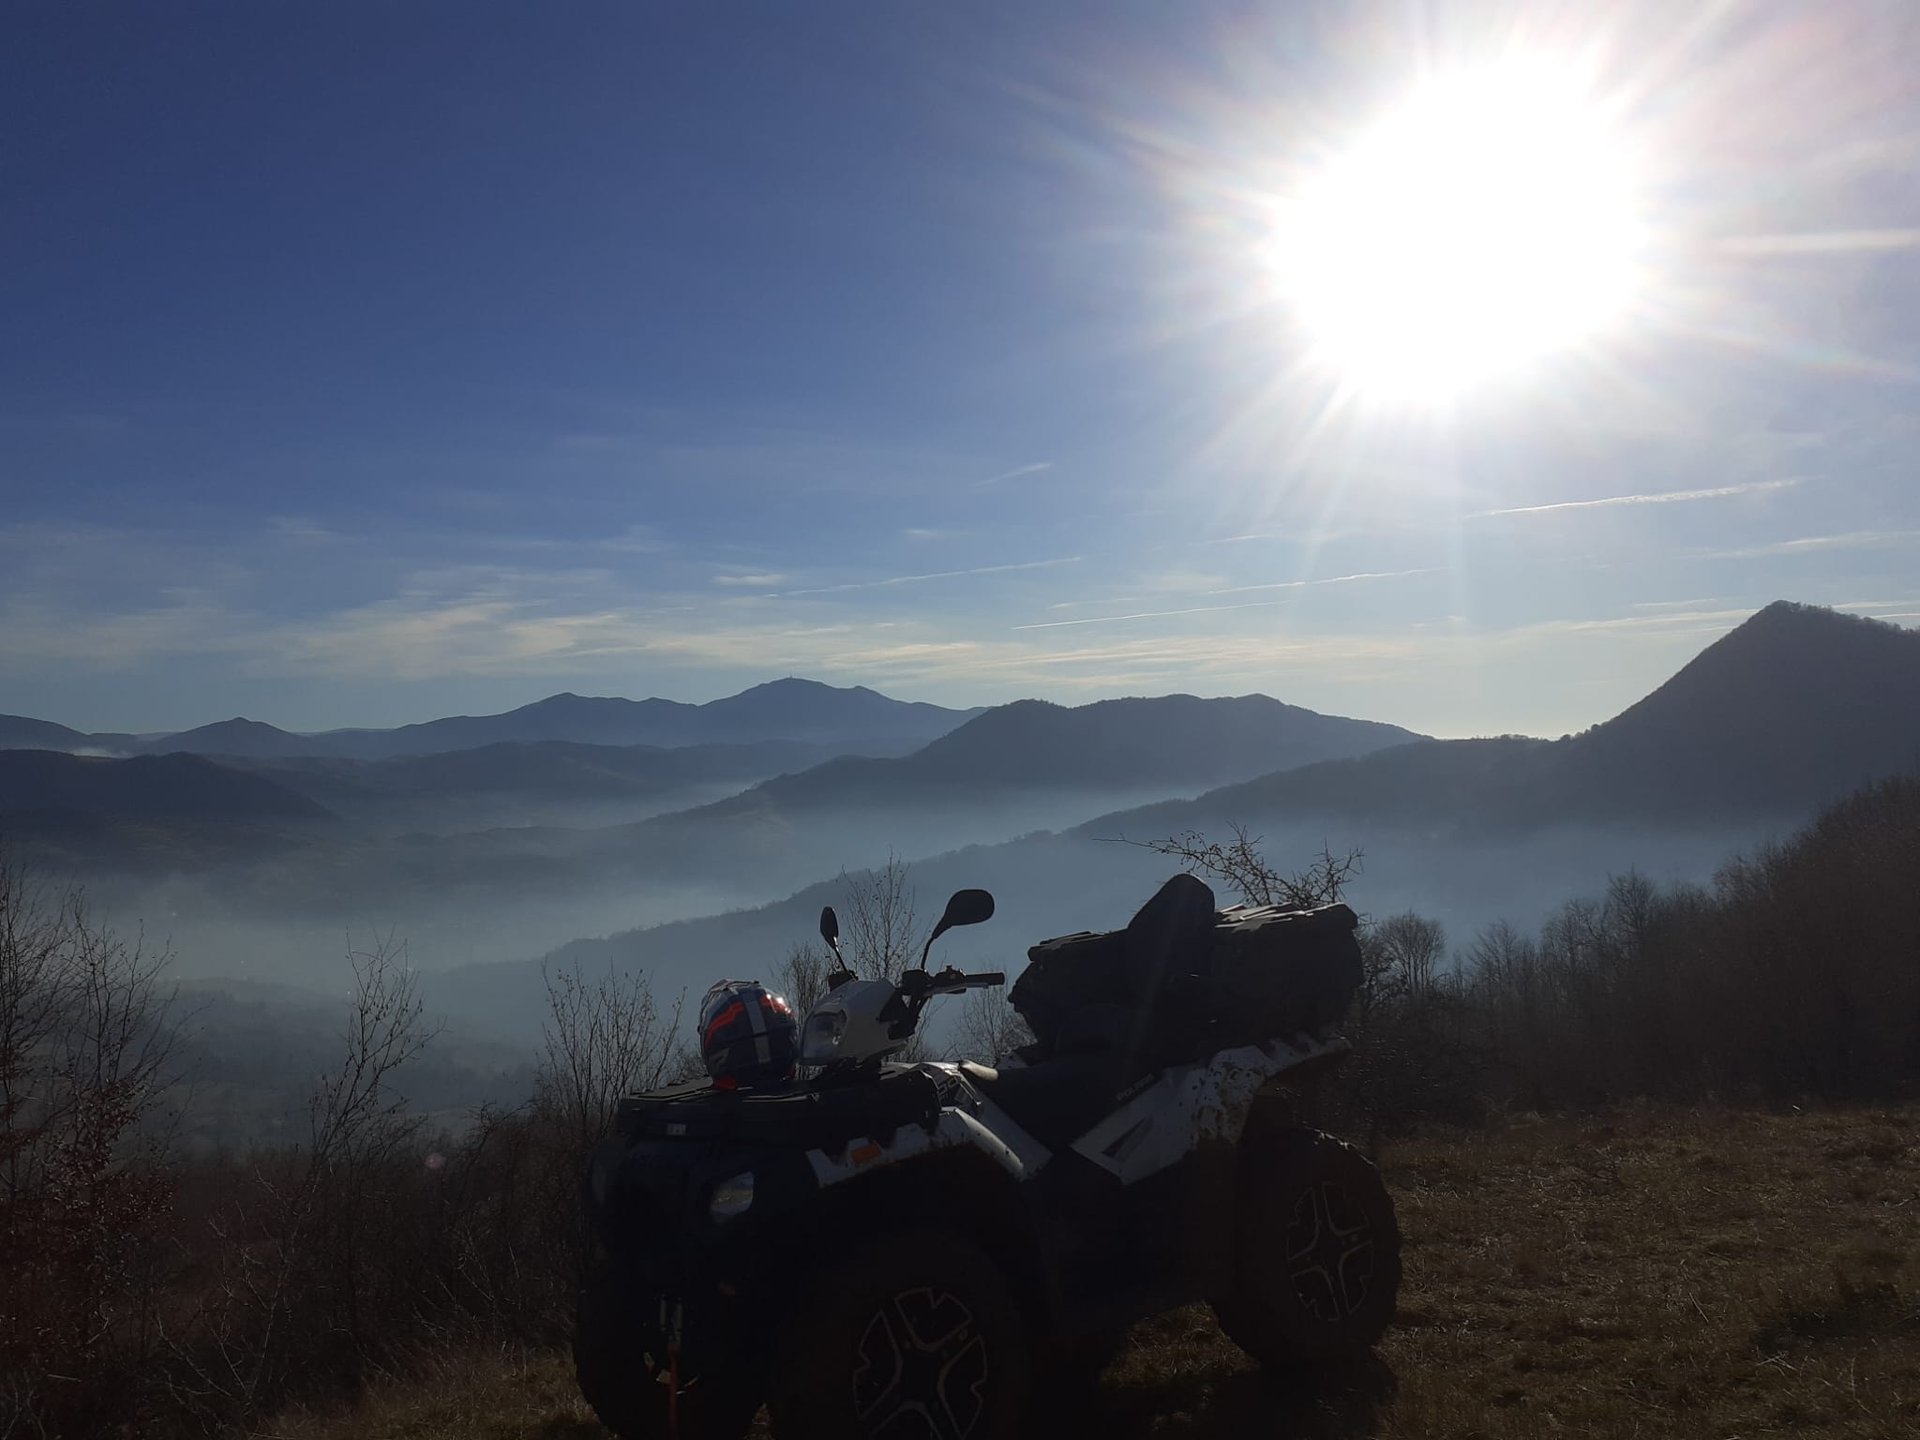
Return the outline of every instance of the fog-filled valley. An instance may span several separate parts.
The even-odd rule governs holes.
[[[351,948],[401,943],[453,1037],[510,1055],[539,1037],[543,973],[556,965],[641,974],[660,996],[696,993],[723,976],[770,976],[854,874],[904,862],[923,926],[951,888],[984,885],[999,898],[996,920],[944,942],[954,961],[1017,971],[1027,947],[1047,935],[1117,925],[1179,862],[1148,847],[1171,837],[1252,835],[1278,864],[1359,852],[1349,895],[1365,915],[1418,911],[1463,943],[1496,919],[1525,926],[1630,869],[1658,882],[1706,880],[1735,853],[1791,832],[1820,805],[1875,777],[1913,767],[1920,733],[1920,642],[1911,631],[1805,607],[1774,605],[1716,643],[1640,704],[1576,737],[1432,741],[1392,726],[1317,714],[1262,697],[1112,700],[1074,708],[1027,701],[980,711],[945,711],[800,681],[779,682],[703,708],[559,697],[504,715],[306,738],[237,721],[170,738],[85,735],[16,718],[0,724],[0,823],[16,858],[44,876],[81,879],[100,918],[172,949],[174,975],[218,994],[223,981],[290,1030],[324,1031],[322,999],[346,992]]]

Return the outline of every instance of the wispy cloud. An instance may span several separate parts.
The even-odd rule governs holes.
[[[1050,568],[1080,563],[1083,556],[1071,556],[1035,561],[985,566],[939,572],[893,576],[771,593],[762,598],[779,599],[890,587],[954,578]]]
[[[0,676],[67,671],[112,672],[140,667],[160,659],[246,651],[251,646],[240,619],[208,600],[185,597],[147,609],[84,610],[38,598],[0,598]]]
[[[1287,590],[1443,573],[1447,567],[1423,567],[1390,572],[1362,572],[1332,577],[1314,578],[1238,586],[1206,591],[1207,595],[1222,595],[1273,590]]]
[[[1686,559],[1748,559],[1771,558],[1845,550],[1870,549],[1900,545],[1920,538],[1920,530],[1862,531],[1831,535],[1804,537],[1749,547],[1719,550],[1698,550],[1687,552]]]
[[[1719,242],[1718,248],[1724,253],[1755,256],[1885,252],[1920,248],[1920,228],[1884,228],[1729,237]]]
[[[1775,492],[1797,487],[1804,483],[1804,476],[1783,479],[1748,482],[1724,486],[1678,491],[1640,493],[1519,507],[1512,507],[1476,512],[1468,517],[1477,519],[1609,507],[1701,501]]]
[[[731,587],[757,588],[762,589],[784,583],[790,577],[783,573],[770,572],[766,573],[724,574],[713,576],[713,584]]]
[[[1285,597],[1267,600],[1238,602],[1030,623],[1013,626],[1012,630],[1023,631],[1167,618],[1207,613],[1278,606],[1290,603]],[[1257,591],[1288,590],[1439,573],[1444,573],[1446,567],[1425,567],[1419,569],[1391,572],[1366,572],[1340,576],[1279,582],[1206,591],[1206,595],[1225,595]]]
[[[1018,478],[1051,470],[1054,464],[1048,460],[1019,466],[975,482],[973,488],[982,488]]]
[[[1692,633],[1730,630],[1751,617],[1754,612],[1751,608],[1724,608],[1724,609],[1667,611],[1651,614],[1551,620],[1518,627],[1507,633],[1515,636],[1540,637],[1608,632],[1638,632],[1642,631]]]
[[[1637,611],[1696,610],[1703,606],[1714,606],[1722,603],[1722,597],[1702,597],[1691,599],[1636,602],[1630,607]]]
[[[1890,610],[1904,610],[1920,604],[1920,594],[1900,599],[1862,600],[1835,602],[1831,608],[1844,611],[1875,612]]]
[[[1156,611],[1140,612],[1055,621],[1028,623],[1009,627],[1016,631],[1029,631],[1175,617],[1281,605],[1286,602],[1279,600],[1267,600],[1218,605],[1198,606]]]

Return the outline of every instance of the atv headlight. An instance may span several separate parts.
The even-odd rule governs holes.
[[[808,1016],[801,1040],[799,1055],[800,1064],[823,1065],[835,1060],[846,1029],[847,1020],[844,1011],[832,1010],[824,1012],[816,1011]]]
[[[738,1217],[751,1207],[754,1193],[754,1177],[752,1172],[744,1172],[716,1185],[709,1196],[709,1216],[718,1223]]]

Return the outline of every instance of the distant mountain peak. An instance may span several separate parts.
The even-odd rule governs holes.
[[[1871,778],[1914,763],[1913,721],[1920,712],[1920,631],[1819,606],[1777,600],[1716,640],[1646,697],[1573,742],[1580,749],[1609,757],[1596,772],[1616,795],[1638,787],[1675,797],[1687,795],[1721,806],[1765,800],[1798,806],[1832,798]]]
[[[857,692],[874,693],[862,687],[838,687],[807,677],[787,676],[756,684],[728,698],[737,698],[741,695],[783,691],[819,691],[828,690],[849,693]]]
[[[1890,623],[1814,605],[1778,599],[1760,610],[1701,652],[1652,693],[1608,725],[1664,700],[1710,691],[1727,700],[1737,694],[1742,702],[1798,688],[1819,674],[1867,676],[1877,664],[1900,664],[1920,652],[1920,634]]]

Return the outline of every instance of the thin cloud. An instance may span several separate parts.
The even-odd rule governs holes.
[[[1725,597],[1701,597],[1693,599],[1637,602],[1630,608],[1640,611],[1696,610],[1700,607],[1722,604]]]
[[[1719,243],[1722,253],[1757,256],[1885,252],[1920,248],[1920,228],[1886,228],[1731,237]]]
[[[1804,482],[1802,476],[1784,479],[1750,482],[1726,486],[1681,491],[1640,493],[1521,507],[1513,507],[1477,512],[1467,518],[1476,519],[1628,505],[1640,505],[1700,501],[1774,492],[1797,487]]]
[[[1681,611],[1587,619],[1549,620],[1515,628],[1510,635],[1535,637],[1603,632],[1670,632],[1687,633],[1730,630],[1756,613],[1750,608],[1721,608],[1709,610]]]
[[[1920,537],[1920,530],[1862,531],[1832,535],[1804,537],[1757,546],[1737,549],[1691,551],[1686,559],[1740,559],[1773,558],[1838,550],[1868,549],[1901,544]]]
[[[1028,623],[1010,627],[1016,631],[1026,631],[1070,627],[1138,620],[1162,618],[1254,608],[1261,608],[1285,604],[1280,600],[1267,600],[1134,613],[1057,621]]]
[[[1277,599],[1240,602],[1054,621],[1029,623],[1010,627],[1017,631],[1058,628],[1161,618],[1284,605],[1289,600]],[[1340,576],[1239,587],[1205,592],[1211,596],[1280,589],[1288,590],[1369,580],[1396,578],[1444,572],[1446,567],[1428,567],[1398,572],[1369,572]]]
[[[713,576],[713,584],[732,587],[763,588],[784,583],[789,577],[785,573],[760,573],[719,575]]]
[[[1297,580],[1231,587],[1203,592],[1209,595],[1223,595],[1272,590],[1296,589],[1374,580],[1411,577],[1445,572],[1446,567],[1424,567],[1393,572],[1362,572],[1340,576]]]
[[[1908,597],[1903,599],[1873,600],[1859,600],[1834,603],[1831,608],[1844,611],[1863,611],[1903,610],[1920,603],[1920,597]]]
[[[1052,470],[1053,462],[1035,462],[1010,469],[999,474],[974,482],[973,488],[982,488],[1021,477]]]
[[[995,565],[948,571],[886,577],[877,579],[770,593],[761,598],[779,599],[898,586],[945,579],[1048,568],[1079,563],[1084,557],[1073,556],[1036,561]]]

